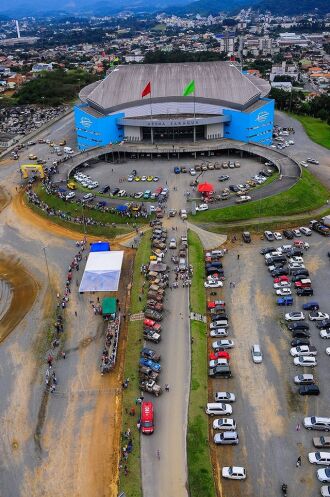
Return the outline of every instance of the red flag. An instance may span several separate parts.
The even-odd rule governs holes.
[[[235,56],[233,55],[231,56],[230,57],[230,61],[234,62],[235,60]]]
[[[144,89],[143,88],[142,94],[142,98],[150,94],[151,94],[151,82],[148,82]]]

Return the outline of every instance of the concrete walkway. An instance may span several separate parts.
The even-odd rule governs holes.
[[[221,234],[213,233],[209,231],[205,230],[200,227],[196,225],[191,223],[187,223],[187,227],[193,231],[198,235],[205,250],[211,250],[219,247],[226,242],[228,236]]]

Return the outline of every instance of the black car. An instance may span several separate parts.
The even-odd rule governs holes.
[[[300,386],[298,391],[300,395],[319,395],[320,393],[319,387],[318,386],[314,384],[309,384],[311,385],[304,385]]]
[[[290,240],[294,238],[294,233],[290,230],[284,230],[283,232],[283,236],[288,239],[290,239]]]
[[[287,325],[288,329],[292,331],[293,330],[297,330],[304,331],[309,330],[309,326],[308,324],[301,321],[298,321],[294,322],[288,322]]]
[[[112,195],[117,195],[120,190],[120,188],[116,187],[118,188],[114,188],[112,192],[111,191]]]
[[[303,278],[309,277],[309,271],[306,269],[304,269],[298,268],[294,270],[295,272],[294,276],[297,276],[301,278],[299,279],[305,279]]]
[[[293,338],[310,338],[310,333],[308,331],[296,330],[291,332],[293,333],[292,334]]]
[[[245,243],[251,243],[251,236],[249,232],[243,232],[242,234],[242,238]]]
[[[329,328],[330,326],[330,319],[324,319],[321,321],[316,322],[316,326],[318,329]]]
[[[288,270],[284,268],[277,268],[272,271],[271,274],[272,277],[276,277],[281,276],[288,275]]]
[[[229,179],[229,176],[227,175],[222,175],[217,179],[221,182],[225,181]]]
[[[213,368],[209,368],[209,370],[208,374],[210,377],[217,378],[230,378],[232,375],[231,371],[229,367],[230,366],[217,366]]]
[[[294,256],[298,256],[302,257],[303,255],[303,251],[297,248],[292,248],[286,252],[287,257],[290,258]]]
[[[260,250],[260,254],[264,255],[268,253],[276,251],[276,248],[274,247],[266,247]]]
[[[227,314],[226,313],[222,313],[220,314],[212,314],[211,316],[211,320],[214,321],[228,320],[229,318]]]
[[[239,189],[236,185],[229,185],[229,190],[236,193],[240,190]]]
[[[297,296],[313,296],[313,289],[311,288],[298,288],[297,291]]]
[[[101,193],[105,194],[106,193],[110,191],[110,186],[108,185],[104,187],[101,191]]]
[[[310,340],[307,338],[294,338],[291,342],[291,346],[294,347],[300,346],[303,345],[310,345]]]

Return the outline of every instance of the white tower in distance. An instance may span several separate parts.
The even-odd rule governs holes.
[[[15,21],[16,25],[17,35],[18,39],[21,37],[20,33],[18,20]]]

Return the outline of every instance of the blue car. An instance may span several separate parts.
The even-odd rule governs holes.
[[[180,167],[174,167],[174,173],[176,174],[180,174],[181,170]]]
[[[303,304],[303,310],[319,310],[319,306],[318,302],[312,301],[305,304]]]
[[[277,299],[277,305],[282,306],[292,306],[293,304],[293,297],[291,296],[285,296]]]
[[[154,371],[158,373],[161,369],[161,365],[156,362],[155,362],[150,359],[145,358],[141,358],[139,362],[141,366],[145,366],[150,368]]]

